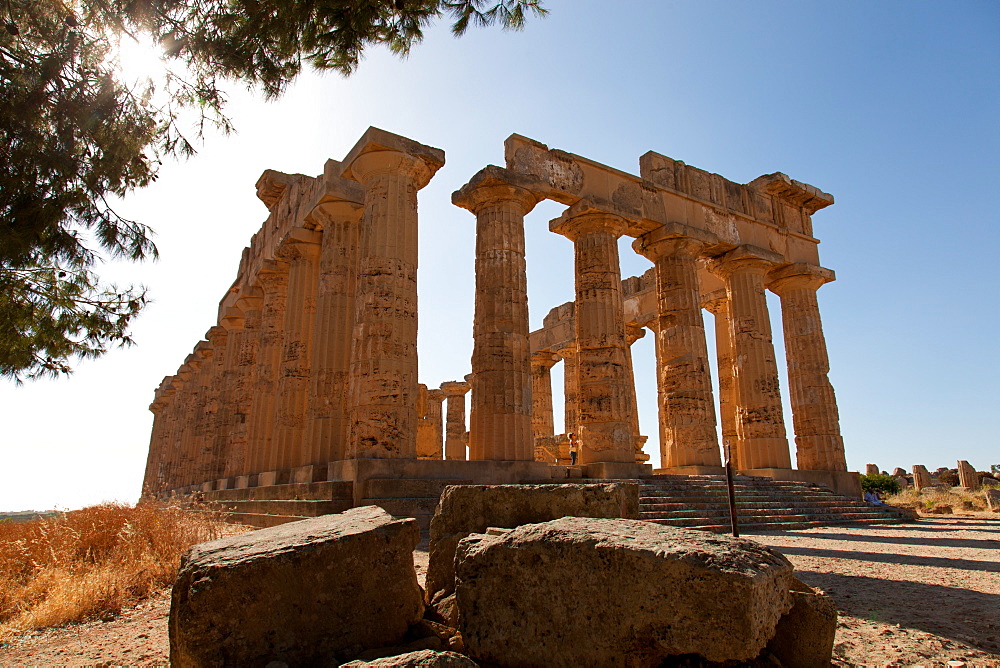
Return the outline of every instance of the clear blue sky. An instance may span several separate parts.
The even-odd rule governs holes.
[[[242,92],[234,93],[230,110],[240,133],[227,138],[210,137],[198,156],[182,164],[166,164],[157,184],[127,199],[120,209],[154,226],[163,259],[156,264],[107,266],[106,275],[147,285],[154,302],[133,329],[138,346],[85,364],[69,379],[0,387],[0,510],[78,506],[106,499],[134,500],[138,496],[151,421],[147,406],[161,377],[172,374],[215,319],[217,303],[235,276],[241,250],[267,215],[254,193],[254,182],[265,168],[317,175],[327,158],[340,159],[370,124],[446,150],[447,164],[421,194],[420,377],[431,386],[468,374],[472,340],[474,220],[449,203],[449,195],[486,163],[503,164],[503,138],[515,132],[636,174],[640,154],[653,150],[741,182],[778,170],[835,195],[836,204],[813,217],[822,262],[839,276],[819,294],[850,468],[926,465],[932,470],[966,458],[980,470],[1000,462],[1000,365],[997,354],[999,218],[995,200],[1000,179],[1000,4],[993,2],[628,1],[548,0],[551,16],[518,33],[477,30],[457,41],[438,25],[406,61],[373,50],[353,78],[306,76],[280,102],[266,104]],[[545,202],[528,217],[529,308],[535,328],[550,308],[573,298],[571,243],[546,229],[562,207]],[[657,462],[652,341],[648,336],[634,347],[643,431],[651,437],[647,450]],[[622,243],[622,275],[640,274],[650,265]]]

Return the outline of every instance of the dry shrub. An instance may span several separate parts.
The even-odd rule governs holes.
[[[231,527],[215,519],[175,507],[143,502],[134,507],[116,503],[107,503],[66,513],[56,517],[17,523],[0,523],[0,642],[18,631],[98,618],[106,618],[173,583],[181,554],[190,546],[231,532]]]
[[[922,490],[918,492],[914,487],[909,487],[902,491],[887,498],[886,502],[891,505],[916,509],[918,512],[933,513],[935,508],[944,506],[971,511],[986,511],[988,507],[985,497],[984,489],[973,492],[944,486],[933,486]]]

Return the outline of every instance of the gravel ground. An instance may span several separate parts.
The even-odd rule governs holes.
[[[835,600],[841,616],[836,634],[835,666],[936,665],[1000,666],[1000,515],[972,517],[924,518],[914,524],[838,527],[759,533],[747,535],[783,552],[794,563],[800,580],[826,591]],[[111,621],[87,623],[25,634],[0,649],[0,666],[168,666],[167,618],[169,610],[169,591],[128,611]],[[427,552],[415,552],[415,562],[421,582],[426,568]]]

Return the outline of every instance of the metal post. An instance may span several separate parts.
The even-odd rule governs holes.
[[[739,537],[738,522],[735,500],[733,478],[730,453],[731,453],[730,443],[727,438],[724,442],[725,466],[727,482],[728,498],[731,523],[731,530],[733,537]]]

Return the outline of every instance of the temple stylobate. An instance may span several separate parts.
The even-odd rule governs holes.
[[[834,274],[820,265],[811,216],[834,201],[831,196],[777,172],[742,185],[652,152],[641,157],[639,177],[513,134],[505,143],[506,165],[485,167],[453,195],[453,203],[476,217],[474,346],[469,376],[430,388],[417,382],[417,194],[444,163],[444,151],[371,127],[342,161],[329,160],[319,177],[265,171],[256,187],[270,214],[243,254],[238,277],[220,303],[219,318],[174,375],[164,378],[151,405],[154,421],[144,487],[150,495],[331,481],[434,479],[495,483],[572,477],[636,478],[659,474],[721,473],[720,433],[740,473],[820,483],[838,491],[854,492],[858,482],[847,469],[816,293]],[[548,227],[574,246],[574,300],[551,310],[538,331],[529,331],[524,219],[543,198],[567,207]],[[649,330],[655,341],[660,462],[654,470],[641,448],[631,345]],[[793,469],[766,296],[768,289],[780,297],[796,465]],[[621,280],[618,251],[620,236],[632,237],[634,250],[654,263],[645,275]],[[555,434],[550,370],[564,363],[565,434]],[[710,365],[704,311],[714,317],[717,367]],[[568,450],[570,432],[580,440],[579,460],[571,465]]]

